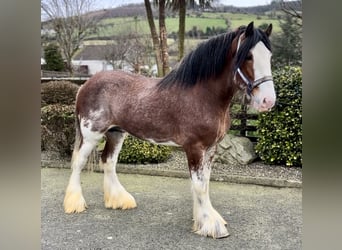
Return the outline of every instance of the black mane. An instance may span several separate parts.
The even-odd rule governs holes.
[[[197,83],[205,81],[212,77],[218,77],[223,71],[227,62],[227,55],[232,42],[236,36],[242,34],[247,27],[242,26],[235,31],[219,35],[199,44],[195,50],[191,51],[188,55],[184,57],[180,64],[161,80],[157,85],[161,88],[166,88],[175,85],[186,88],[196,85]],[[255,46],[257,42],[262,41],[269,50],[271,50],[271,46],[270,41],[265,33],[259,29],[254,29],[253,35],[244,40],[244,41],[239,49],[238,53],[234,60],[234,70],[241,66],[251,48]]]

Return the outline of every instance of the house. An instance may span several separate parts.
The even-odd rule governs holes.
[[[75,55],[72,61],[73,66],[82,71],[89,71],[87,72],[82,72],[91,75],[93,75],[98,72],[108,70],[112,70],[113,68],[108,62],[106,59],[106,54],[108,49],[106,45],[87,45],[82,48],[80,52]]]
[[[120,64],[121,69],[128,71],[132,71],[133,69],[128,63],[119,61],[110,62],[109,54],[110,55],[114,45],[84,45],[80,52],[75,55],[71,63],[78,69],[89,75],[93,75],[98,72],[102,71],[113,70],[113,65]]]

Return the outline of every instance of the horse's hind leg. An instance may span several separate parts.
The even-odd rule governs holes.
[[[103,135],[97,132],[94,132],[87,128],[84,128],[85,132],[83,136],[80,134],[75,135],[82,137],[82,141],[80,146],[76,145],[80,139],[76,137],[75,147],[73,152],[72,161],[72,173],[70,177],[64,200],[64,209],[66,213],[77,213],[81,212],[85,210],[87,206],[83,196],[81,187],[80,178],[80,174],[86,163],[89,155]],[[75,132],[79,134],[79,131]]]
[[[103,167],[104,171],[104,200],[106,208],[119,209],[130,209],[136,207],[136,203],[134,197],[129,193],[125,189],[121,184],[118,179],[116,172],[116,167],[118,156],[125,138],[125,134],[119,130],[114,128],[106,133],[106,143],[105,147],[101,156],[101,163]]]
[[[193,229],[195,233],[205,236],[210,236],[214,238],[221,238],[229,236],[226,226],[227,223],[221,216],[213,207],[210,200],[209,195],[209,184],[211,168],[211,164],[215,151],[215,147],[213,147],[204,151],[204,150],[193,148],[186,150],[191,176],[192,188],[194,205],[193,210],[193,216],[194,222]]]

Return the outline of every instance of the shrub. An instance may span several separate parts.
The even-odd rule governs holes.
[[[257,144],[255,148],[257,153],[264,162],[270,164],[284,164],[288,166],[302,166],[302,79],[302,75],[301,68],[297,67],[287,67],[273,72],[276,93],[277,95],[277,106],[270,112],[259,114],[259,121],[258,130],[259,136]]]
[[[59,49],[58,45],[51,43],[44,48],[45,59],[46,63],[45,68],[46,70],[57,71],[63,71],[65,68],[63,58]]]
[[[58,152],[61,157],[67,157],[71,156],[75,137],[75,127],[74,106],[70,105],[58,104],[53,104],[41,108],[41,150],[52,151]]]
[[[125,140],[119,155],[119,162],[124,163],[139,163],[137,164],[146,163],[157,163],[166,161],[170,157],[171,153],[171,148],[167,146],[157,145],[138,139],[132,136],[128,135]]]
[[[71,82],[67,81],[52,81],[45,83],[41,84],[41,107],[52,104],[57,104],[74,105],[76,97],[77,92],[79,88],[79,86]]]

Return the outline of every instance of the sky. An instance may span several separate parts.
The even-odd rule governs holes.
[[[245,7],[263,5],[269,4],[272,0],[217,0],[221,3],[225,5],[232,5],[238,7]],[[133,3],[140,3],[145,2],[142,0],[96,0],[97,4],[97,8],[95,9],[111,8],[116,7],[122,5]]]

